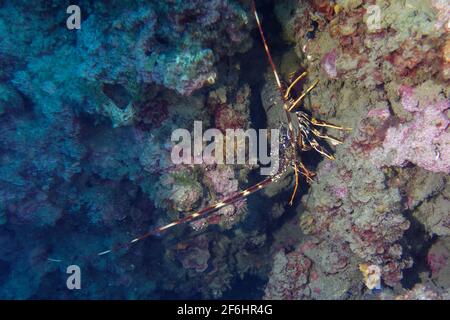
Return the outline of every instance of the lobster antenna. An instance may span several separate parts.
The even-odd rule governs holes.
[[[237,201],[245,198],[251,194],[266,187],[275,180],[277,176],[270,176],[264,180],[240,192],[230,196],[219,202],[211,206],[207,207],[188,215],[185,217],[178,220],[173,221],[163,226],[155,228],[144,234],[143,234],[124,244],[117,246],[116,249],[119,249],[138,242],[147,238],[153,235],[157,235],[165,231],[178,225],[182,224],[199,219],[200,217],[204,217],[213,212],[225,206],[232,204]],[[115,249],[108,249],[110,250],[103,251],[97,254],[98,256],[102,256],[112,252]]]
[[[282,85],[277,71],[274,63],[265,37],[256,8],[255,1],[252,1],[252,10],[255,17],[260,34],[264,47],[267,56],[276,80],[278,88],[282,91]]]

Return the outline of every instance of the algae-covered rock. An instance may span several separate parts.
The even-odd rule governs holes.
[[[414,217],[418,219],[425,227],[428,233],[433,234],[440,236],[446,236],[450,235],[450,210],[449,185],[448,181],[445,188],[442,193],[435,196],[430,199],[423,202],[413,213]]]

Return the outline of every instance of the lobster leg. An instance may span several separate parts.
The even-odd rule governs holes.
[[[310,121],[314,126],[324,127],[331,128],[344,131],[351,131],[352,129],[352,128],[340,126],[328,123],[324,121],[316,119],[317,118],[311,118]]]
[[[298,170],[296,163],[294,166],[295,180],[295,184],[293,192],[291,196],[291,198],[289,202],[289,204],[291,207],[295,198],[296,192],[297,194],[297,190],[299,183],[299,168]]]
[[[312,138],[311,139],[310,144],[312,148],[313,148],[318,152],[330,160],[335,160],[335,157],[327,151],[318,143],[316,139]]]
[[[343,143],[342,141],[338,139],[323,133],[322,133],[318,130],[314,128],[312,128],[311,131],[314,135],[320,138],[329,140],[331,143],[331,144],[335,146]]]
[[[285,94],[284,95],[284,99],[287,100],[289,98],[290,94],[290,92],[294,86],[295,86],[297,82],[304,78],[307,74],[307,71],[306,71],[301,74],[290,84],[286,90]]]
[[[294,101],[288,110],[290,112],[296,108],[299,104],[306,96],[311,91],[316,87],[319,81],[320,80],[316,80],[297,98],[298,99]]]

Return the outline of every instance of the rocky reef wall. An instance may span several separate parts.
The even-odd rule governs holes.
[[[273,268],[266,290],[266,298],[292,299],[315,298],[336,299],[389,296],[386,292],[401,292],[405,282],[404,271],[418,273],[422,283],[431,284],[433,276],[429,269],[436,261],[416,252],[430,249],[428,245],[411,243],[411,237],[432,243],[446,241],[449,228],[449,208],[445,194],[448,187],[450,133],[449,124],[448,32],[449,10],[442,1],[320,1],[282,1],[276,5],[275,11],[283,29],[285,39],[293,43],[298,61],[307,67],[311,78],[321,81],[303,105],[314,117],[354,128],[351,133],[339,136],[345,143],[336,147],[335,161],[322,160],[317,169],[317,178],[298,207],[299,227],[307,237],[289,254],[283,248],[275,255]],[[376,268],[380,287],[376,291],[368,282],[368,266]],[[408,230],[413,222],[422,225],[426,234],[423,238],[418,234],[409,235]],[[433,289],[448,297],[448,286],[443,282],[434,282]],[[285,54],[281,61],[292,66],[292,54]],[[339,284],[337,293],[333,286],[320,287],[329,281]],[[321,247],[330,248],[312,256],[310,252]],[[403,297],[415,299],[420,297],[407,293]],[[442,264],[448,267],[447,259],[440,255]],[[331,260],[335,268],[330,268]]]
[[[0,299],[56,298],[61,299],[263,298],[272,299],[434,299],[449,298],[450,174],[449,92],[450,70],[449,13],[447,1],[431,0],[308,0],[256,1],[277,68],[284,79],[301,67],[308,71],[307,84],[318,78],[319,84],[306,98],[301,109],[319,119],[352,128],[352,131],[328,131],[344,143],[330,147],[336,160],[321,159],[313,150],[300,153],[301,160],[317,174],[310,186],[303,179],[294,206],[287,205],[295,181],[291,173],[257,194],[225,207],[208,216],[130,246],[118,247],[142,234],[230,196],[259,180],[254,165],[224,165],[213,159],[200,165],[174,164],[171,160],[171,133],[178,128],[193,130],[194,121],[202,121],[205,128],[278,128],[286,121],[282,105],[251,11],[250,0],[117,1],[97,2],[80,0],[82,19],[80,31],[65,28],[67,1],[48,1],[39,6],[30,6],[28,1],[0,2]],[[66,287],[66,266],[76,264],[83,270],[83,290],[69,291]],[[101,257],[96,254],[112,247],[115,253]]]

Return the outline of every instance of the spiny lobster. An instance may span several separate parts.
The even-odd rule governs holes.
[[[333,145],[337,145],[343,142],[320,131],[319,128],[331,128],[339,130],[351,130],[351,128],[347,128],[316,119],[303,111],[298,110],[306,96],[315,88],[319,81],[315,80],[306,90],[303,90],[308,72],[302,69],[289,74],[287,81],[282,81],[278,73],[272,58],[261,24],[254,1],[252,1],[252,12],[256,20],[262,42],[270,65],[274,75],[278,91],[279,91],[283,102],[283,106],[287,120],[287,135],[281,143],[283,154],[281,158],[279,169],[277,174],[273,175],[250,187],[242,191],[232,195],[213,205],[204,208],[163,226],[153,229],[121,246],[116,247],[115,249],[136,243],[150,236],[159,234],[175,226],[189,222],[205,216],[223,207],[234,203],[267,186],[273,182],[277,181],[293,167],[295,178],[295,186],[289,204],[292,205],[296,194],[299,183],[299,176],[303,175],[308,183],[311,183],[315,174],[307,169],[300,159],[299,151],[305,151],[313,149],[330,160],[334,160],[334,156],[319,143],[323,139],[327,140]],[[110,253],[114,249],[111,249],[98,253],[99,257]],[[297,128],[293,127],[292,114],[297,121]]]

